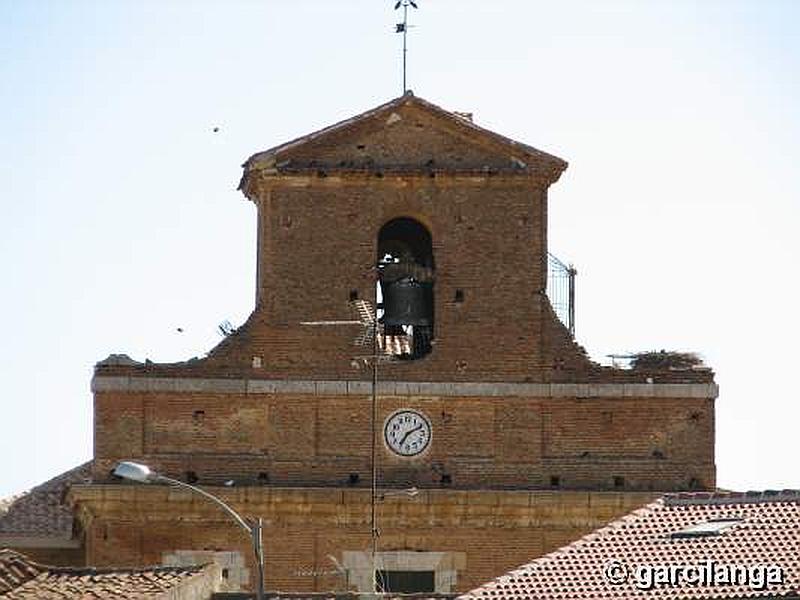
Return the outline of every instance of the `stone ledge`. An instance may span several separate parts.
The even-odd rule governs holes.
[[[682,384],[668,383],[548,384],[465,382],[399,382],[386,381],[378,383],[378,393],[383,396],[489,397],[586,398],[718,398],[718,386],[714,383],[698,383]],[[368,381],[341,381],[186,378],[108,376],[97,375],[92,378],[91,388],[93,392],[198,392],[247,395],[280,394],[337,395],[361,396],[371,394],[372,384]]]

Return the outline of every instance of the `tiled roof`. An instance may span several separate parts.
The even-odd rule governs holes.
[[[361,600],[365,594],[353,591],[339,592],[293,592],[265,591],[265,600]],[[385,594],[381,596],[381,600],[450,600],[456,597],[456,593],[399,593],[397,594]],[[252,600],[256,597],[254,593],[240,592],[223,592],[212,595],[212,600]]]
[[[36,577],[45,569],[42,566],[32,562],[22,555],[14,551],[7,549],[0,549],[0,598],[5,593],[23,584],[27,581]]]
[[[48,481],[25,493],[4,501],[5,506],[0,505],[0,539],[5,536],[25,536],[71,538],[73,517],[69,508],[64,503],[64,495],[67,488],[73,483],[83,482],[89,479],[91,462],[87,462]]]
[[[81,600],[90,598],[98,600],[132,598],[148,599],[167,598],[169,593],[193,578],[205,576],[212,566],[172,567],[158,567],[135,569],[104,569],[53,567],[40,565],[13,551],[0,550],[0,599],[5,600]]]
[[[632,599],[649,598],[668,599],[797,597],[800,590],[800,491],[783,492],[678,494],[666,496],[564,547],[518,568],[458,598],[462,600],[495,599],[499,600],[536,599]],[[735,575],[739,582],[723,583],[725,565],[741,565],[748,573]],[[673,581],[661,584],[657,578],[648,592],[644,589],[651,580],[650,575],[659,575]],[[687,528],[712,521],[702,533],[685,532]],[[759,573],[767,576],[767,584],[759,590]],[[614,584],[604,577],[604,572],[623,581]],[[776,566],[775,577],[770,583],[768,566]],[[699,583],[695,576],[706,578],[709,584]],[[685,566],[693,567],[690,571],[676,569]],[[775,581],[779,572],[782,582]]]

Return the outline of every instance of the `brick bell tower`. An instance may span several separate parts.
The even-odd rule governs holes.
[[[361,115],[252,156],[245,164],[240,188],[258,210],[257,306],[247,321],[204,358],[173,364],[140,363],[116,354],[96,365],[94,484],[73,487],[69,495],[83,527],[87,564],[118,565],[190,562],[210,557],[229,566],[231,589],[250,586],[253,565],[246,538],[213,506],[171,488],[117,483],[108,475],[118,460],[134,459],[168,475],[208,487],[247,515],[264,518],[267,586],[287,591],[370,590],[374,568],[397,591],[463,591],[572,540],[666,491],[714,488],[714,399],[718,393],[710,369],[621,370],[593,364],[556,316],[547,297],[547,192],[567,166],[563,160],[487,130],[409,93]],[[376,300],[382,304],[379,348],[382,355],[377,390],[377,447],[379,551],[373,563],[370,551],[371,409],[372,373],[359,358],[372,352],[368,326],[340,321],[370,321]],[[421,491],[414,498],[390,492],[414,486]]]

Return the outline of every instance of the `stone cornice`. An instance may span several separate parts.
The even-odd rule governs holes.
[[[73,538],[52,537],[33,534],[29,535],[22,533],[0,534],[0,546],[5,547],[21,548],[54,549],[77,549],[82,547],[81,540]]]
[[[523,185],[531,189],[542,188],[552,183],[552,178],[545,174],[522,171],[495,171],[471,170],[456,171],[394,170],[390,169],[383,171],[309,169],[290,172],[281,172],[277,170],[261,170],[250,175],[246,186],[242,188],[246,196],[253,201],[267,190],[284,188],[336,188],[352,186],[363,188],[366,184],[373,183],[395,188],[414,188],[424,186],[444,187],[463,186],[485,186],[491,183],[493,187],[500,185],[518,186]]]
[[[659,498],[660,492],[549,491],[535,490],[457,490],[423,489],[413,498],[401,496],[388,497],[378,504],[381,520],[385,526],[407,526],[420,527],[465,525],[479,527],[536,527],[569,524],[574,527],[598,527],[612,518]],[[203,486],[206,490],[222,499],[243,514],[257,514],[264,517],[266,526],[308,524],[309,520],[340,526],[364,526],[370,522],[371,494],[369,488],[289,488],[258,486],[236,488]],[[225,522],[230,518],[214,504],[191,492],[166,486],[119,484],[82,484],[71,486],[67,496],[67,503],[76,508],[80,519],[85,523],[95,518],[123,519],[129,522],[171,520],[180,514],[182,521],[204,523]]]
[[[714,383],[548,383],[438,382],[417,382],[383,381],[378,383],[378,393],[383,396],[484,397],[572,398],[717,398],[718,386]],[[95,375],[92,380],[91,388],[93,392],[110,392],[139,393],[144,392],[207,393],[249,395],[292,394],[355,396],[370,395],[372,390],[370,381],[337,381],[198,378],[138,377],[101,375]]]

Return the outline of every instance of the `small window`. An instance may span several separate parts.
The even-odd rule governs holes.
[[[693,525],[671,534],[670,538],[691,538],[715,536],[719,535],[733,526],[742,521],[742,519],[736,518],[728,519],[715,519]]]
[[[376,592],[407,593],[433,593],[435,590],[435,575],[434,571],[404,571],[378,570],[376,573]]]

